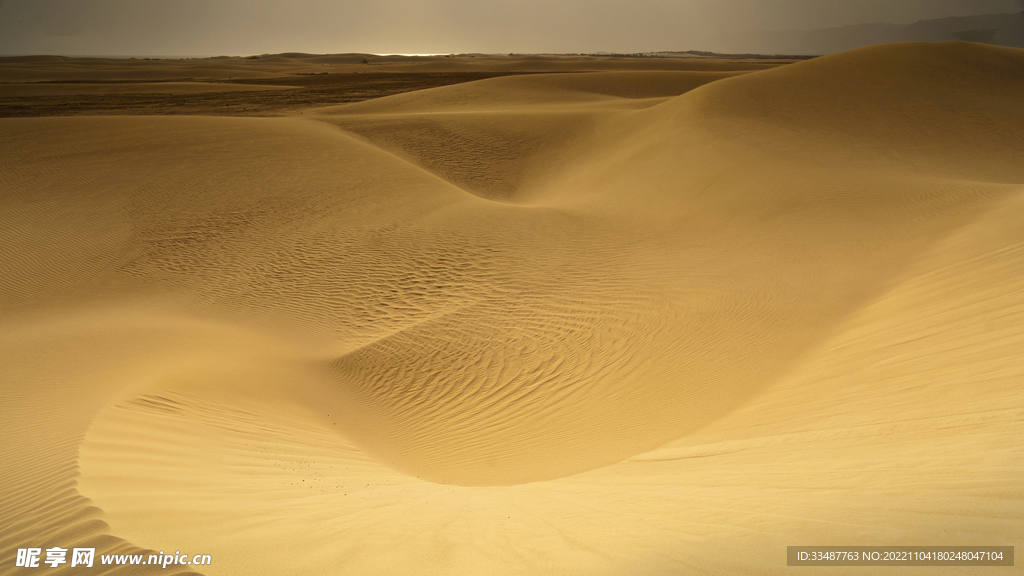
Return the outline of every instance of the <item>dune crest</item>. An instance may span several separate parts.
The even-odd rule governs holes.
[[[1024,295],[1020,288],[1024,171],[1015,151],[1024,148],[1024,50],[957,44],[888,44],[761,71],[600,72],[496,78],[276,118],[120,117],[2,119],[0,187],[0,371],[4,433],[0,549],[9,551],[41,538],[117,550],[169,547],[215,555],[207,573],[302,574],[328,567],[347,573],[677,573],[701,567],[714,572],[755,573],[786,545],[938,542],[1001,544],[1022,530],[1020,420]],[[934,505],[965,511],[936,518]]]

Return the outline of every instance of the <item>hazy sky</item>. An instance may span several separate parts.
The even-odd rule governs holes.
[[[909,23],[921,19],[1024,10],[1024,0],[509,0],[501,1],[427,0],[0,0],[0,54],[125,55],[240,55],[294,51],[318,53],[568,52],[681,50],[698,49],[727,52],[748,30],[817,28],[869,22]]]

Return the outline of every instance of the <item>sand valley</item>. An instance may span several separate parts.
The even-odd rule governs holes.
[[[787,545],[1019,545],[1024,526],[1024,50],[959,42],[886,44],[805,60],[710,57],[504,56],[407,57],[272,55],[255,58],[131,61],[46,57],[0,59],[0,574],[16,574],[14,551],[27,546],[95,547],[98,555],[177,551],[212,555],[208,566],[60,568],[52,573],[125,574],[569,575],[786,574]],[[929,568],[849,568],[844,574],[921,574]]]

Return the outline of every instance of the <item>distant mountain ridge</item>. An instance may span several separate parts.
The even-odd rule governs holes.
[[[924,20],[911,24],[870,23],[823,29],[805,30],[768,30],[754,32],[742,49],[754,52],[801,54],[828,54],[876,44],[911,41],[969,41],[1004,46],[1024,48],[1024,12],[1013,14],[992,14]]]

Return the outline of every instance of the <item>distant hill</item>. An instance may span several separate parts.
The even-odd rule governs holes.
[[[754,52],[800,54],[828,54],[875,44],[910,41],[967,41],[1024,48],[1024,12],[1014,14],[992,14],[924,20],[911,24],[871,23],[824,29],[804,30],[770,30],[753,32],[741,49]]]

